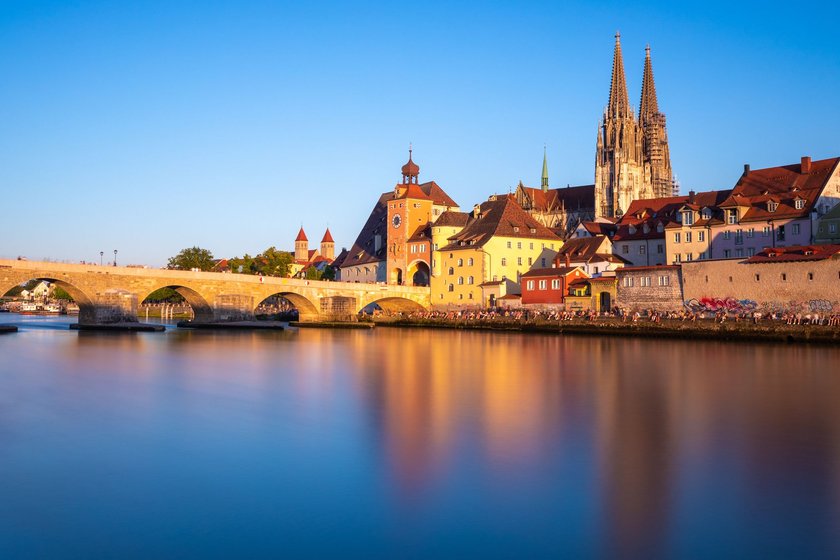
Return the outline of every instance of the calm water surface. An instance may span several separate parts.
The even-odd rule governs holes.
[[[66,330],[66,320],[0,315],[0,322],[20,324],[21,333],[0,336],[0,558],[344,557],[577,558],[840,558],[840,350],[833,348],[411,330],[221,333],[176,331],[130,335],[78,333]]]

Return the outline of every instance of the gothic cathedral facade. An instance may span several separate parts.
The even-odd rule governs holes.
[[[629,103],[619,34],[616,35],[609,101],[598,130],[596,149],[595,190],[595,212],[597,217],[618,218],[625,212],[633,200],[673,196],[674,185],[664,114],[659,111],[650,56],[650,47],[646,48],[641,100],[638,119]]]

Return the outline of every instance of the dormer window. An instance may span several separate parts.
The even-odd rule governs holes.
[[[684,226],[689,226],[693,225],[694,221],[694,213],[691,211],[685,211],[681,214],[683,214],[683,218],[682,222]]]
[[[795,201],[795,208],[799,210],[804,209],[805,205],[805,200],[798,197]]]
[[[704,220],[708,220],[712,218],[712,213],[711,209],[705,207],[702,211],[702,217]]]
[[[633,225],[629,225],[628,230],[629,234],[631,234],[631,235],[636,233],[636,227]]]
[[[737,209],[730,209],[728,210],[727,211],[727,223],[730,224],[736,224],[737,222],[738,217],[738,213]]]
[[[778,206],[777,202],[771,200],[767,202],[767,208],[768,212],[775,212]]]
[[[517,233],[519,232],[519,228],[518,226],[514,226],[513,230],[515,230],[513,231]]]
[[[657,231],[658,233],[662,233],[664,230],[664,226],[661,222],[657,224]]]
[[[643,226],[643,232],[644,234],[648,234],[650,232],[650,228],[648,224],[646,222]]]
[[[530,232],[533,234],[536,233],[536,228],[530,228]]]

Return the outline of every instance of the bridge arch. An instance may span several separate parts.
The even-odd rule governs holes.
[[[414,286],[429,286],[431,274],[429,265],[425,260],[417,259],[410,263],[407,268],[407,284]]]
[[[319,315],[320,311],[318,305],[302,294],[290,291],[280,290],[255,299],[253,312],[256,313],[257,308],[268,299],[272,297],[281,297],[287,300],[298,310],[299,318],[306,316],[313,317]]]
[[[369,300],[362,301],[357,311],[359,313],[367,307],[373,304],[379,305],[384,311],[393,312],[402,312],[407,313],[417,311],[422,311],[426,309],[423,305],[411,299],[405,297],[389,296],[385,297],[373,298]]]
[[[142,303],[153,293],[161,289],[168,288],[173,290],[183,297],[193,310],[195,321],[199,322],[203,321],[208,322],[213,320],[215,316],[213,308],[206,298],[194,289],[178,284],[164,284],[155,287],[155,288],[144,293],[142,298],[139,299],[138,303]]]
[[[95,316],[95,308],[92,300],[85,291],[75,285],[51,276],[46,276],[36,275],[27,277],[19,277],[17,281],[12,281],[11,285],[8,282],[0,285],[0,297],[4,296],[13,289],[31,280],[44,281],[59,287],[68,293],[79,307],[79,321],[84,322],[87,318]]]

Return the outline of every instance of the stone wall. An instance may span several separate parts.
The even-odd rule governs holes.
[[[683,297],[681,283],[681,274],[679,266],[657,266],[655,267],[642,267],[618,269],[616,273],[617,282],[616,295],[617,305],[624,310],[635,311],[653,310],[660,311],[675,311],[683,309]]]
[[[748,264],[743,261],[726,260],[708,261],[696,261],[682,264],[683,290],[686,306],[696,310],[710,311],[718,309],[728,309],[734,311],[745,311],[756,310],[768,312],[772,311],[815,312],[821,313],[840,312],[840,257],[836,256],[827,260]]]

